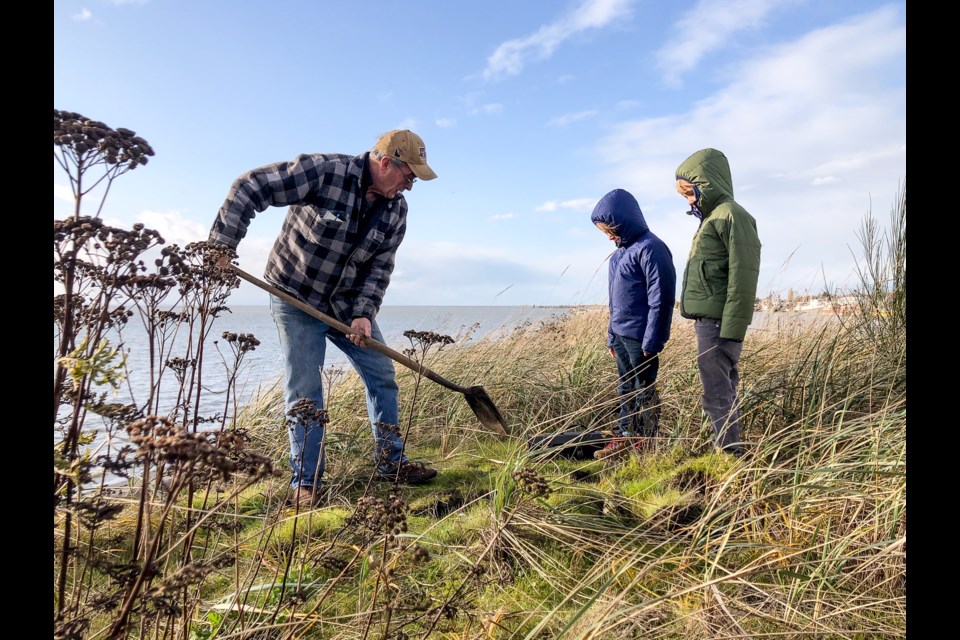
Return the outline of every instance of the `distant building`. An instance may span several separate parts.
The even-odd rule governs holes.
[[[778,292],[772,292],[765,297],[757,300],[755,306],[755,311],[770,312],[777,312],[785,310],[785,305]]]
[[[826,310],[830,310],[830,301],[814,297],[807,297],[799,301],[793,306],[794,311],[815,312],[820,312]]]

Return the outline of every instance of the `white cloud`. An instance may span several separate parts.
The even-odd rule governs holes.
[[[651,227],[668,243],[679,263],[692,234],[690,219],[677,214],[687,209],[673,190],[674,170],[683,159],[698,148],[716,147],[729,157],[737,199],[757,218],[763,249],[760,288],[784,289],[806,279],[844,281],[852,265],[850,245],[856,246],[855,233],[871,205],[875,217],[883,219],[906,172],[905,78],[892,77],[905,57],[905,25],[895,9],[887,8],[809,33],[793,42],[756,52],[735,70],[734,81],[686,112],[664,117],[624,121],[596,146],[603,183],[619,185],[635,194]]]
[[[451,118],[439,118],[435,120],[435,125],[441,128],[453,128],[456,124],[456,120]]]
[[[529,60],[549,58],[564,41],[576,34],[586,30],[600,28],[621,21],[629,12],[630,4],[635,0],[585,0],[573,11],[555,22],[542,27],[532,35],[502,43],[488,58],[487,65],[481,74],[485,80],[495,80],[507,76],[518,75]]]
[[[150,0],[109,0],[110,3],[116,6],[132,5],[147,4]]]
[[[620,100],[615,105],[615,109],[620,110],[627,110],[632,109],[637,107],[641,104],[640,101],[634,100]]]
[[[503,105],[498,103],[491,103],[472,109],[469,113],[472,115],[497,115],[503,113]]]
[[[387,305],[418,304],[423,291],[430,291],[431,304],[441,305],[534,304],[589,304],[605,301],[606,291],[603,275],[609,248],[602,242],[585,244],[582,250],[558,252],[551,247],[540,247],[524,242],[519,247],[509,243],[489,244],[464,244],[449,242],[420,242],[411,240],[403,245],[397,255],[397,266],[387,294]],[[596,272],[582,273],[569,267],[573,265],[596,265]]]
[[[735,41],[732,37],[736,32],[761,26],[765,17],[774,9],[789,4],[779,0],[700,0],[696,5],[685,12],[682,18],[673,25],[672,33],[666,38],[667,44],[657,52],[657,64],[663,73],[668,84],[677,84],[679,77],[696,67],[703,57]]]
[[[417,123],[415,119],[410,117],[404,119],[397,125],[396,129],[407,129],[415,131],[417,127]]]
[[[484,95],[484,91],[474,91],[458,97],[457,100],[463,104],[467,109],[472,108],[476,104],[480,97]]]
[[[54,183],[54,198],[57,199],[72,203],[74,202],[74,196],[70,186]]]
[[[571,74],[564,74],[557,78],[556,82],[561,85],[565,84],[573,80],[575,76]]]
[[[138,214],[137,219],[148,228],[156,231],[163,237],[167,244],[177,244],[182,247],[189,243],[207,239],[209,232],[209,227],[195,221],[187,219],[179,211],[159,212],[144,210]]]
[[[562,201],[548,201],[540,205],[536,206],[534,210],[538,212],[555,212],[562,209],[580,212],[588,212],[592,210],[596,203],[595,199],[581,198],[579,199],[573,199]]]
[[[92,13],[88,9],[84,7],[79,13],[73,15],[73,19],[79,21],[89,21],[92,17]]]
[[[137,220],[150,229],[157,231],[164,240],[166,247],[175,244],[182,248],[191,243],[207,240],[211,226],[187,218],[179,211],[160,212],[145,210],[138,213]],[[256,234],[253,227],[238,247],[238,262],[242,270],[259,277],[263,272],[275,238]],[[261,289],[247,282],[242,282],[238,290],[231,294],[231,304],[266,304],[267,294]],[[121,223],[109,222],[118,226],[129,226]],[[154,255],[158,250],[154,249],[149,255]]]
[[[488,219],[493,221],[502,220],[507,220],[517,218],[517,214],[513,213],[509,213],[505,214],[496,214],[489,217]]]
[[[587,110],[583,111],[567,114],[554,118],[547,123],[547,126],[554,126],[563,127],[578,121],[590,118],[596,116],[599,112],[595,110]]]

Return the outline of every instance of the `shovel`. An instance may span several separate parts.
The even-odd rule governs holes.
[[[499,411],[484,389],[479,386],[463,387],[446,379],[407,356],[369,337],[365,337],[365,345],[448,389],[462,393],[478,420],[486,427],[500,434],[508,435],[508,426]],[[306,313],[347,335],[356,333],[351,327],[323,313],[281,290],[245,272],[233,264],[227,265],[241,278],[295,306]]]

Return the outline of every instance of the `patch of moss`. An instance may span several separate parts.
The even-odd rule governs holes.
[[[603,511],[603,497],[593,490],[574,487],[569,487],[554,491],[546,498],[546,504],[552,509],[562,514],[595,515],[601,515]]]
[[[297,543],[303,543],[320,538],[329,537],[342,528],[351,514],[349,510],[337,507],[330,507],[302,512],[295,516],[290,508],[290,515],[275,525],[271,540],[272,544],[287,548],[294,542],[294,535]]]
[[[431,527],[429,533],[430,538],[440,545],[449,546],[467,546],[477,539],[479,532],[489,528],[490,518],[490,506],[484,503],[478,503],[442,518]]]

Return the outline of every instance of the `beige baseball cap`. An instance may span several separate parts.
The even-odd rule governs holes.
[[[396,158],[406,163],[418,178],[422,180],[431,180],[436,178],[437,174],[429,167],[424,142],[418,135],[409,130],[393,130],[381,135],[374,148],[387,156]]]

